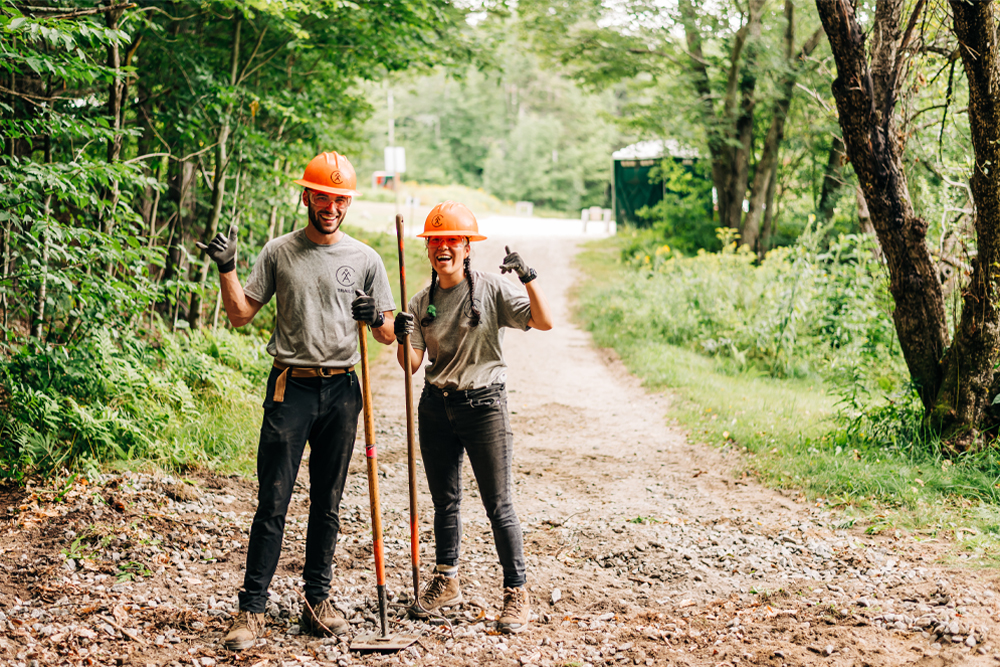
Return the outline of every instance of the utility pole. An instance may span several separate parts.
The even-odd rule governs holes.
[[[395,151],[394,102],[393,93],[390,85],[388,88],[387,98],[388,118],[388,146],[391,150]],[[395,165],[395,160],[393,160],[393,166],[392,179],[395,198],[395,214],[397,217],[400,213],[400,192],[399,173]]]

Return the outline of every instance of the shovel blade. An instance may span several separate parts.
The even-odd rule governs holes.
[[[406,648],[417,641],[421,635],[413,634],[390,634],[383,636],[377,632],[369,632],[357,635],[352,641],[350,647],[351,651],[398,651]]]

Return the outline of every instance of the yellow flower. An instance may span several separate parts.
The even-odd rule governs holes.
[[[670,253],[671,251],[669,245],[665,244],[656,249],[656,255],[658,256],[664,254]]]

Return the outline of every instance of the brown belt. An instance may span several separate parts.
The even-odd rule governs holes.
[[[353,372],[353,366],[345,368],[301,367],[293,367],[274,360],[273,366],[282,371],[276,381],[273,402],[283,402],[286,388],[287,376],[304,378],[307,377],[328,377]]]

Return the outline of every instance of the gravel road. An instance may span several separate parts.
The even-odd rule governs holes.
[[[282,561],[272,587],[267,637],[242,654],[229,654],[218,645],[234,606],[254,504],[254,481],[195,472],[193,485],[161,474],[114,474],[97,486],[77,483],[65,489],[0,489],[0,630],[0,665],[43,665],[485,665],[576,667],[612,665],[931,665],[1000,665],[995,628],[1000,616],[1000,579],[994,570],[941,565],[953,545],[908,535],[874,536],[850,529],[822,505],[806,505],[732,475],[740,457],[693,441],[669,420],[670,393],[647,393],[609,352],[594,348],[588,335],[570,323],[568,293],[574,285],[576,240],[521,237],[476,244],[473,266],[495,271],[507,243],[537,269],[559,323],[552,332],[507,332],[505,349],[510,368],[508,384],[514,431],[517,509],[523,526],[535,620],[526,632],[508,638],[490,629],[501,600],[500,579],[490,529],[466,466],[462,579],[468,603],[451,612],[453,631],[401,618],[410,588],[402,373],[388,354],[372,370],[393,630],[423,633],[419,642],[403,652],[385,655],[351,653],[346,642],[297,634],[308,485],[304,469],[290,510]],[[372,630],[376,612],[363,446],[358,446],[345,496],[335,575],[335,600],[358,631]],[[429,497],[421,480],[421,535],[426,572],[432,560]]]

